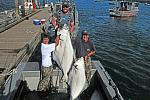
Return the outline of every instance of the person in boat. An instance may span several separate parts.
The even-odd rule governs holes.
[[[38,86],[38,90],[41,91],[48,91],[51,86],[52,79],[51,75],[53,71],[53,67],[52,62],[51,54],[55,49],[57,45],[58,44],[54,43],[49,44],[49,39],[48,35],[44,34],[43,37],[41,45],[41,49],[42,61],[41,74],[42,72],[42,81],[41,79]]]
[[[73,14],[69,11],[70,7],[69,9],[69,4],[67,2],[63,2],[62,6],[62,10],[63,11],[59,12],[53,14],[53,19],[52,17],[51,23],[55,28],[57,31],[61,29],[65,23],[66,24],[67,24],[69,28],[71,34],[74,30],[74,21]]]
[[[73,15],[70,11],[69,13],[69,4],[67,2],[63,2],[62,7],[62,11],[58,13],[55,13],[53,16],[52,21],[51,19],[51,24],[55,27],[56,31],[57,32],[55,33],[59,33],[57,31],[61,30],[64,26],[66,27],[67,26],[71,34],[74,30],[74,20]],[[60,34],[57,34],[56,35],[56,39],[55,40],[58,44],[60,39]]]
[[[84,57],[85,65],[85,73],[87,81],[90,82],[91,74],[91,69],[92,65],[91,67],[91,61],[90,57],[94,54],[95,54],[96,50],[95,47],[89,37],[89,33],[87,31],[83,31],[82,34],[82,36],[80,40],[78,38],[75,42],[74,44],[75,54],[76,52],[76,57],[77,59],[83,57]]]

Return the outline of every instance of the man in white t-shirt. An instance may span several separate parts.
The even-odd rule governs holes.
[[[42,70],[41,68],[42,74],[42,79],[39,83],[38,90],[43,91],[48,91],[51,86],[51,82],[52,80],[51,75],[53,71],[53,67],[51,57],[51,53],[56,49],[54,48],[58,45],[55,43],[53,43],[49,44],[49,37],[46,35],[44,35],[41,45],[42,62]]]

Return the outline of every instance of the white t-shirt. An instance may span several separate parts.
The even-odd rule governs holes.
[[[41,47],[42,59],[42,66],[47,67],[48,67],[52,65],[51,56],[51,52],[55,50],[55,43],[49,44],[47,44],[41,43]]]

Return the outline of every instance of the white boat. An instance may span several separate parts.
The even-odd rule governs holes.
[[[150,6],[150,3],[145,3],[145,5]]]
[[[137,15],[139,10],[138,7],[138,2],[131,2],[125,1],[121,1],[116,3],[116,7],[109,9],[110,16],[117,17],[132,17]]]

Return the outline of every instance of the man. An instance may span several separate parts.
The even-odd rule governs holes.
[[[56,49],[54,48],[58,45],[55,43],[53,43],[49,44],[49,39],[48,35],[44,35],[43,38],[41,45],[42,62],[42,70],[41,68],[42,72],[42,79],[39,83],[38,90],[48,91],[50,86],[51,86],[51,80],[52,82],[51,78],[52,80],[51,76],[53,69],[51,57],[51,53]]]
[[[59,12],[59,14],[57,13],[54,14],[52,19],[51,22],[53,26],[54,26],[56,30],[60,30],[60,28],[62,28],[64,24],[68,24],[67,25],[69,28],[71,34],[74,30],[74,21],[73,14],[69,12],[69,4],[66,2],[65,1],[62,5],[62,12]]]
[[[81,57],[84,57],[85,65],[85,71],[86,77],[88,82],[90,82],[91,74],[91,66],[92,68],[91,63],[90,57],[94,54],[96,50],[93,44],[90,40],[89,37],[89,33],[87,31],[83,31],[82,33],[82,37],[81,40],[76,40],[74,46],[76,53],[76,57],[77,59]]]

